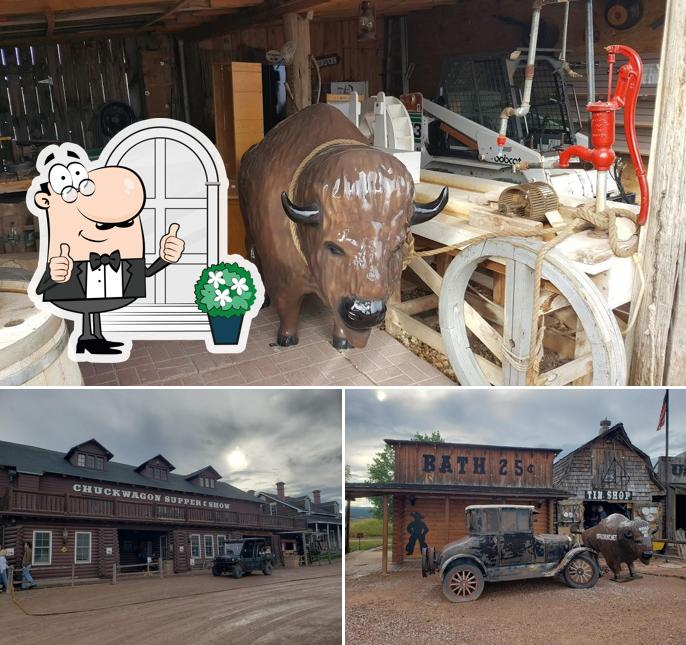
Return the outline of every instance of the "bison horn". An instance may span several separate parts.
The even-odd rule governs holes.
[[[439,195],[434,201],[424,204],[414,203],[414,214],[411,221],[411,225],[419,224],[427,221],[431,219],[441,212],[447,203],[449,195],[448,188],[444,187]]]
[[[321,223],[321,211],[315,206],[306,207],[297,206],[292,203],[286,192],[282,192],[281,196],[281,200],[284,210],[289,218],[297,224],[316,225]]]

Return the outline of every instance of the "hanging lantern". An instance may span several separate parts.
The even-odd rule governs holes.
[[[358,21],[358,40],[372,40],[376,38],[376,26],[375,9],[372,1],[365,0],[360,3]]]

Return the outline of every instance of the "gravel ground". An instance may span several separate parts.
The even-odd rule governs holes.
[[[450,603],[442,595],[439,578],[435,576],[423,579],[419,573],[403,572],[383,577],[375,575],[346,580],[346,645],[377,645],[382,642],[403,645],[433,642],[483,644],[581,644],[625,645],[652,643],[663,645],[686,643],[686,580],[648,575],[628,583],[613,583],[604,576],[592,590],[572,590],[559,581],[548,579],[487,584],[478,601],[459,605]]]
[[[0,595],[0,643],[15,643],[89,645],[111,645],[143,643],[153,645],[185,643],[202,644],[284,644],[341,645],[341,567],[339,563],[299,569],[276,569],[271,577],[253,574],[238,580],[225,576],[216,579],[210,573],[155,579],[129,580],[116,585],[101,584],[69,588],[46,588],[16,593],[16,599],[30,615],[26,615],[4,594]]]

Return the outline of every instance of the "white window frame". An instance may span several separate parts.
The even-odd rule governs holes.
[[[203,534],[203,551],[205,559],[214,558],[215,556],[215,548],[214,535],[210,534]],[[211,555],[208,555],[206,547],[207,545],[207,538],[210,538],[210,542],[212,547],[212,551]]]
[[[75,540],[74,544],[75,548],[74,553],[74,564],[91,564],[92,560],[92,532],[88,531],[76,531],[74,539]],[[88,560],[77,560],[78,546],[78,535],[88,535]]]
[[[273,516],[277,514],[277,504],[276,502],[272,502],[269,504],[270,516]]]
[[[80,467],[85,468],[86,466],[86,455],[83,453],[77,453],[77,466]]]
[[[52,543],[53,543],[51,530],[34,530],[32,536],[32,566],[50,566],[52,563]],[[48,554],[49,558],[48,562],[44,562],[38,563],[35,562],[36,552],[36,543],[37,545],[36,536],[38,533],[47,533],[49,536],[49,552]]]
[[[190,537],[190,557],[193,558],[201,559],[202,555],[202,548],[201,550],[202,545],[201,534],[192,534],[188,537]],[[198,554],[194,556],[193,549],[193,538],[197,538],[198,542]]]

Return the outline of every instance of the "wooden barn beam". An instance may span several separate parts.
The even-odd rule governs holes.
[[[630,385],[682,385],[686,383],[686,255],[686,232],[683,225],[686,220],[686,183],[683,178],[686,165],[686,87],[686,0],[667,0],[665,25],[663,37],[649,174],[651,201],[648,223],[643,232],[640,251],[645,279],[645,293],[640,304],[633,336],[633,347],[629,343],[628,350],[631,358]]]
[[[172,16],[180,10],[195,0],[178,0],[174,5],[146,22],[143,26],[143,28],[147,28],[151,26],[156,23],[161,22]]]
[[[55,18],[53,10],[49,10],[45,13],[47,24],[46,37],[51,38],[53,35],[55,24]]]
[[[283,18],[285,40],[294,42],[296,46],[292,62],[288,67],[290,85],[293,93],[294,101],[298,110],[310,105],[312,92],[310,60],[310,35],[309,20],[294,13],[288,13]]]
[[[277,21],[287,13],[303,13],[317,6],[325,4],[322,0],[289,0],[285,2],[264,4],[259,7],[241,10],[230,16],[221,17],[202,25],[178,32],[178,36],[186,40],[203,40],[221,36],[258,25]]]

